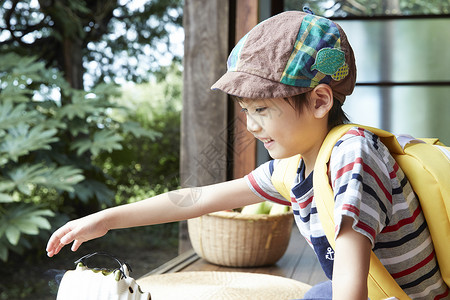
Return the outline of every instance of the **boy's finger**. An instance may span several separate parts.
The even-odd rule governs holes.
[[[71,248],[71,249],[73,252],[77,251],[79,247],[80,247],[83,242],[82,242],[78,240],[74,240],[73,244]]]
[[[65,234],[65,235],[60,238],[60,243],[66,245],[70,244],[71,242],[75,240],[76,236],[76,232],[75,234],[74,231],[70,231]]]
[[[54,247],[47,247],[46,252],[47,250],[47,255],[50,257],[52,257],[57,254],[58,254],[60,250],[61,250],[64,245],[60,244]]]
[[[67,240],[66,236],[71,232],[71,229],[64,226],[55,231],[50,238],[47,244],[46,251],[50,253],[51,252],[55,253],[54,254],[58,253],[60,249],[65,245],[63,244],[69,244],[62,241],[64,237],[66,241]]]

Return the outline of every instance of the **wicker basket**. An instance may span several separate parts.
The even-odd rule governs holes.
[[[188,230],[192,245],[195,251],[199,256],[212,263],[219,265],[234,267],[253,267],[273,264],[279,260],[285,252],[289,243],[292,228],[293,220],[292,212],[276,215],[247,215],[235,212],[214,212],[198,218],[188,220]]]

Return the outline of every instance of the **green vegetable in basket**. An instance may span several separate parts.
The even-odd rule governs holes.
[[[263,202],[257,203],[249,205],[243,207],[241,211],[242,214],[248,214],[252,215],[259,214],[269,214],[272,206],[273,205],[272,202],[265,201]]]
[[[289,211],[289,206],[275,203],[274,202],[270,210],[269,215],[274,215],[281,214],[285,213]]]

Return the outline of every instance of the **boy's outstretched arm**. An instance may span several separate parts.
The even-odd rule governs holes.
[[[236,208],[263,201],[252,192],[243,178],[231,181],[197,188],[187,188],[163,194],[137,202],[107,209],[69,222],[54,232],[50,238],[46,248],[48,256],[56,255],[64,246],[73,242],[72,250],[76,251],[83,242],[103,236],[111,229],[125,228],[156,224],[178,221],[200,216],[211,212]]]
[[[368,300],[368,292],[367,281],[370,263],[371,243],[367,237],[355,231],[352,227],[353,219],[349,217],[344,216],[342,221],[340,230],[336,239],[333,272],[333,278],[332,282],[333,288],[333,300],[343,299],[348,300]]]

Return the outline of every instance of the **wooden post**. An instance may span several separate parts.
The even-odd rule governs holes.
[[[241,108],[238,103],[234,103],[234,117],[233,122],[234,126],[233,149],[233,178],[240,178],[246,175],[256,167],[256,141],[252,134],[246,130],[246,120],[245,115],[240,112]],[[236,5],[235,41],[236,43],[249,31],[258,23],[258,0],[237,0]]]
[[[211,85],[226,72],[226,62],[229,50],[229,2],[221,0],[185,0],[183,23],[185,32],[183,86],[183,106],[181,132],[180,175],[180,184],[184,187],[195,187],[225,181],[227,172],[227,155],[228,135],[227,131],[228,109],[228,102],[227,95],[221,92],[210,90]],[[191,248],[186,228],[186,222],[181,222],[180,227],[179,253]],[[192,205],[187,199],[177,199],[173,201],[182,206]]]

